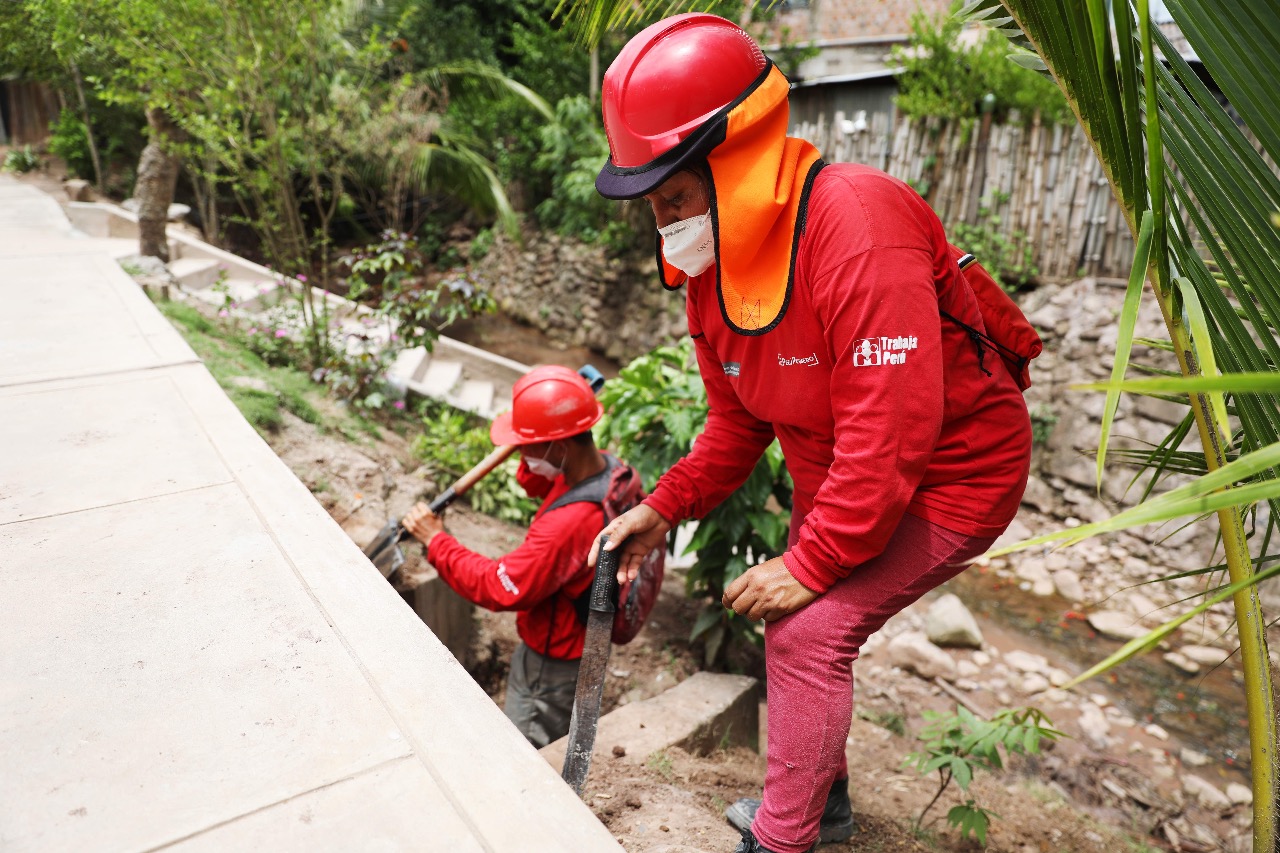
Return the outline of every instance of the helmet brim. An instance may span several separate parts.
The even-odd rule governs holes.
[[[515,430],[513,424],[513,413],[509,411],[498,415],[491,423],[490,434],[491,440],[495,446],[520,445],[531,443],[528,439],[519,435]]]
[[[688,157],[640,171],[633,168],[617,167],[611,158],[600,171],[595,183],[596,188],[600,195],[610,200],[628,200],[640,198],[652,192],[672,176],[692,165],[699,157],[690,152]]]
[[[713,116],[679,144],[646,164],[632,167],[618,166],[611,156],[599,173],[595,184],[598,192],[604,197],[613,200],[627,200],[639,198],[652,192],[677,173],[694,168],[704,161],[709,153],[725,139],[727,107]]]

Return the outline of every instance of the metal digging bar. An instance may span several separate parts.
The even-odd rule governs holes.
[[[600,548],[590,595],[585,639],[572,711],[562,778],[581,796],[588,773],[597,732],[605,675],[611,649],[611,639],[616,597],[618,555],[616,551],[605,551],[603,545],[609,540],[607,535],[600,538]]]

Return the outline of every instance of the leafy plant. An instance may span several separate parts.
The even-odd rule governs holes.
[[[422,433],[414,440],[413,453],[422,461],[438,484],[452,482],[477,464],[494,449],[489,436],[488,423],[483,419],[436,401],[426,401],[421,410]],[[516,460],[512,458],[472,486],[463,498],[477,511],[518,524],[527,525],[537,508],[538,503],[527,497],[515,478]]]
[[[562,99],[555,107],[555,122],[547,123],[540,131],[541,148],[534,161],[535,170],[551,189],[548,197],[536,206],[535,212],[539,222],[545,228],[588,242],[602,242],[614,249],[626,248],[635,240],[631,229],[618,218],[618,205],[602,197],[595,189],[595,180],[601,164],[609,157],[608,144],[599,122],[598,108],[584,97],[579,95]]]
[[[909,46],[892,50],[893,61],[902,68],[895,103],[905,116],[951,119],[973,119],[988,107],[996,120],[1006,120],[1010,111],[1017,110],[1026,122],[1037,112],[1045,124],[1070,124],[1074,118],[1062,93],[1051,79],[1011,60],[1009,42],[998,33],[986,32],[976,45],[960,45],[959,36],[964,24],[952,15],[933,17],[918,12],[912,16]],[[1024,50],[1023,56],[1035,56]]]
[[[21,148],[9,151],[6,155],[3,166],[4,170],[22,174],[32,171],[39,167],[40,162],[39,157],[33,150],[29,144]]]
[[[746,640],[758,644],[763,640],[753,623],[720,605],[724,588],[753,565],[781,554],[786,547],[792,486],[777,442],[771,445],[743,485],[703,519],[686,550],[697,554],[697,561],[685,580],[690,597],[711,599],[692,627],[690,640],[702,639],[706,666],[712,666],[722,659],[731,642]],[[662,347],[627,364],[618,377],[607,382],[600,396],[606,414],[596,429],[597,438],[638,469],[648,487],[691,449],[694,437],[703,429],[707,414],[706,392],[694,362],[692,342],[686,341],[676,347]]]
[[[1039,446],[1046,446],[1054,428],[1060,418],[1048,404],[1041,404],[1032,408],[1029,413],[1032,425],[1032,436],[1033,444]]]
[[[1022,231],[1016,231],[1011,236],[1004,233],[999,208],[1010,200],[1007,193],[996,191],[990,196],[983,199],[979,204],[977,222],[956,222],[947,230],[951,242],[976,256],[980,264],[1009,290],[1016,290],[1017,286],[1026,284],[1040,274],[1034,263],[1034,250]]]
[[[340,265],[350,270],[346,280],[349,297],[372,304],[395,332],[392,338],[398,349],[424,346],[430,351],[443,330],[457,321],[495,310],[497,303],[464,272],[457,272],[428,285],[429,254],[419,240],[407,233],[383,232],[381,241],[362,248],[340,259]]]
[[[976,773],[983,770],[998,771],[1003,769],[1002,749],[1006,756],[1017,754],[1038,755],[1043,740],[1055,740],[1063,734],[1052,728],[1050,720],[1039,710],[1031,708],[1001,710],[990,720],[983,720],[961,705],[953,715],[924,710],[923,716],[929,723],[919,736],[924,748],[904,758],[904,766],[913,765],[923,776],[938,772],[940,785],[933,798],[915,819],[913,826],[918,833],[922,828],[925,816],[953,781],[966,793]],[[974,799],[969,798],[948,811],[947,820],[951,826],[959,828],[963,837],[973,836],[985,845],[990,819],[999,816],[977,804]]]

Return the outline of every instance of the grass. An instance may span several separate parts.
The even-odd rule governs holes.
[[[306,373],[291,367],[275,367],[268,365],[245,345],[234,330],[216,325],[192,306],[172,301],[157,301],[157,307],[183,336],[246,419],[261,432],[275,432],[283,422],[282,412],[287,411],[309,423],[341,432],[351,439],[363,433],[378,436],[377,427],[365,418],[350,415],[325,418],[315,404],[326,397],[324,389],[312,382]]]

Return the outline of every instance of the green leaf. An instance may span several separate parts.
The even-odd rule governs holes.
[[[1124,379],[1132,348],[1133,333],[1136,323],[1149,257],[1154,218],[1149,216],[1143,216],[1123,307],[1120,315],[1115,358],[1113,365],[1111,381],[1104,405],[1096,464],[1096,475],[1097,489],[1101,493],[1105,461],[1111,429],[1118,406],[1120,391],[1114,387]]]

